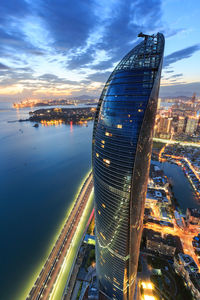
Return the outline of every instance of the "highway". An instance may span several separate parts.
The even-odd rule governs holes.
[[[71,247],[71,243],[78,227],[80,220],[82,215],[93,188],[93,180],[92,173],[90,173],[83,185],[77,197],[73,207],[70,214],[61,231],[58,238],[55,243],[53,248],[47,259],[28,296],[26,299],[31,300],[48,299],[60,270],[66,255]]]
[[[181,141],[169,139],[167,139],[155,138],[154,136],[153,140],[154,142],[158,142],[166,144],[177,144],[185,146],[189,146],[200,147],[200,143],[198,142],[193,142]]]

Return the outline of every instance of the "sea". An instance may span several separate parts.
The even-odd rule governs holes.
[[[1,240],[0,247],[0,300],[24,300],[33,281],[36,277],[49,253],[52,246],[82,181],[91,168],[91,149],[93,122],[89,122],[87,127],[76,125],[40,126],[37,128],[33,127],[34,123],[29,122],[19,122],[20,119],[27,119],[30,108],[17,110],[12,107],[12,103],[0,102],[0,236]],[[173,191],[184,212],[188,207],[199,207],[190,185],[179,167],[171,164],[167,163],[160,166],[174,183]]]
[[[0,247],[0,300],[20,300],[26,298],[27,289],[39,271],[49,252],[57,234],[82,181],[91,168],[91,150],[93,122],[89,122],[88,126],[70,125],[46,126],[33,127],[34,123],[28,122],[18,122],[18,119],[28,119],[30,108],[17,110],[13,108],[11,103],[0,102],[0,236],[1,240]]]

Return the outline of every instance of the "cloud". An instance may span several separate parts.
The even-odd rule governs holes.
[[[118,4],[113,7],[112,16],[105,24],[104,36],[99,46],[108,51],[110,51],[110,56],[112,57],[112,61],[115,62],[121,58],[129,51],[133,48],[136,43],[137,38],[137,34],[142,31],[147,33],[151,33],[155,31],[158,27],[161,19],[161,1],[157,0],[153,1],[149,0],[142,0],[138,1],[126,0],[115,2]]]
[[[160,89],[160,97],[169,97],[186,96],[190,96],[195,92],[198,94],[196,95],[200,95],[200,82],[195,82],[193,83],[184,83],[174,84],[166,86],[161,86]]]
[[[87,24],[84,24],[85,34],[83,34],[82,39],[79,39],[76,31],[77,25],[73,31],[73,42],[69,43],[71,36],[69,37],[66,44],[65,37],[62,43],[63,49],[68,49],[67,52],[71,57],[67,64],[67,68],[77,68],[86,66],[96,70],[105,70],[113,66],[113,63],[117,62],[129,51],[134,47],[137,41],[137,34],[142,31],[152,33],[157,29],[161,18],[161,1],[157,0],[153,1],[149,0],[140,0],[136,1],[128,0],[120,0],[115,2],[106,3],[109,10],[109,12],[106,16],[104,11],[99,11],[97,16],[94,13],[98,8],[97,2],[93,1],[93,11],[95,18],[89,17]],[[103,49],[106,51],[108,59],[100,60],[94,64],[98,50],[102,50]],[[82,53],[71,51],[75,47],[86,47]],[[91,41],[92,34],[95,34],[100,38],[93,43]],[[81,27],[82,17],[80,12],[80,17],[78,21]],[[57,43],[59,35],[59,34],[55,36],[55,43]],[[84,18],[87,18],[87,15],[92,12],[89,10]],[[78,44],[74,43],[76,39],[80,40]],[[79,10],[78,5],[75,9]]]
[[[183,73],[178,73],[180,74],[175,74],[169,77],[172,78],[176,78],[184,76],[183,75]]]
[[[8,70],[9,68],[9,67],[1,63],[0,64],[0,70]]]
[[[168,28],[163,28],[161,31],[164,35],[166,39],[174,36],[183,32],[185,32],[185,28],[181,28],[173,29],[175,28],[170,28],[166,27]]]
[[[27,84],[29,80],[34,80],[33,74],[33,70],[32,69],[28,67],[20,68],[10,68],[12,67],[5,69],[1,69],[0,67],[0,86],[6,86],[13,85],[18,83],[22,83],[22,84],[26,83]]]
[[[54,46],[58,49],[67,51],[73,48],[83,47],[89,37],[91,32],[94,28],[98,22],[98,18],[94,15],[95,1],[91,0],[81,0],[65,1],[61,0],[55,1],[49,0],[40,1],[38,8],[39,10],[39,16],[43,19],[46,24],[47,28],[51,33],[54,40]]]
[[[96,51],[92,48],[91,48],[86,51],[82,53],[75,55],[70,59],[67,62],[67,68],[70,69],[75,69],[80,68],[85,66],[89,63],[94,60],[95,52]]]
[[[179,78],[183,76],[183,73],[178,73],[180,74],[176,74],[169,76],[171,77],[165,78],[163,77],[165,76],[161,76],[161,78],[164,78],[165,80],[176,81],[177,79],[181,79]]]
[[[44,74],[36,78],[39,79],[41,81],[43,81],[47,83],[62,84],[76,85],[80,83],[79,82],[65,79],[63,78],[61,78],[53,74],[49,74],[48,73]]]
[[[164,58],[164,62],[163,66],[166,67],[167,67],[174,63],[183,59],[191,57],[194,53],[200,50],[200,44],[196,44],[196,45],[191,46],[178,51],[174,52],[169,55],[165,57]]]
[[[113,67],[114,60],[113,59],[110,59],[102,61],[97,64],[91,65],[90,66],[91,69],[100,70],[105,70]]]
[[[112,73],[108,71],[109,72],[102,72],[104,73],[100,72],[97,72],[86,77],[89,79],[90,79],[95,82],[101,82],[105,83],[110,75]]]
[[[59,0],[55,1],[49,0],[7,0],[1,5],[0,26],[0,56],[4,58],[0,66],[1,85],[19,85],[30,90],[32,86],[35,91],[39,88],[61,90],[70,87],[75,91],[90,90],[99,91],[101,83],[105,82],[109,76],[110,72],[123,56],[139,42],[137,35],[141,31],[150,34],[160,31],[165,33],[168,38],[177,34],[183,29],[175,29],[169,28],[162,22],[162,0],[120,0],[114,1],[100,0]],[[192,46],[175,52],[165,57],[165,68],[179,60],[189,57],[199,49],[199,45]],[[180,73],[169,77],[171,81],[181,77]],[[172,70],[168,70],[164,73],[171,75]],[[76,82],[75,71],[80,79]]]

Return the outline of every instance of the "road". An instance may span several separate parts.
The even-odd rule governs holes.
[[[146,223],[144,226],[144,228],[152,229],[153,230],[161,233],[162,234],[169,234],[179,236],[179,237],[181,241],[184,253],[189,255],[193,258],[197,265],[200,271],[200,264],[198,260],[197,256],[194,250],[192,243],[194,236],[198,235],[197,234],[197,232],[191,232],[187,230],[187,228],[182,229],[177,226],[175,222],[174,224],[174,228],[166,227],[162,226],[158,224],[152,223]]]
[[[73,237],[76,232],[79,223],[85,207],[90,196],[91,192],[93,188],[93,178],[91,172],[85,181],[77,198],[70,214],[62,229],[62,230],[58,238],[38,277],[27,298],[27,300],[35,300],[44,299],[42,300],[48,299],[52,289],[60,270],[65,257],[67,253],[70,248]]]
[[[189,146],[200,147],[200,143],[198,142],[192,142],[180,141],[169,139],[171,140],[158,138],[153,138],[153,141],[162,143],[167,144],[177,144],[185,146]]]

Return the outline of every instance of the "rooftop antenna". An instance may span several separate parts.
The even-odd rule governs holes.
[[[145,38],[146,41],[149,37],[156,38],[154,37],[156,36],[152,35],[143,34],[141,31],[138,35],[138,37],[142,37]]]

